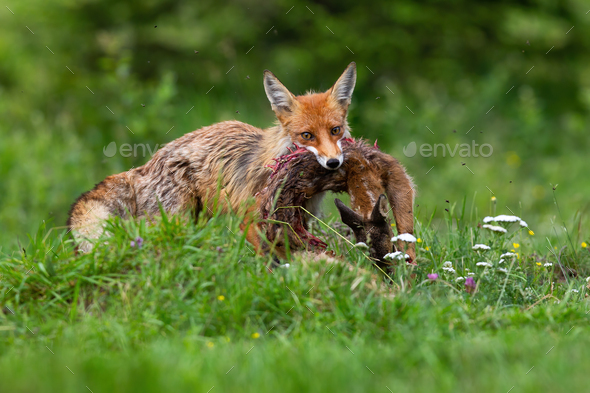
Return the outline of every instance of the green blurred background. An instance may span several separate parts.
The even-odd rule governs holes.
[[[490,189],[497,198],[497,213],[519,213],[539,236],[553,231],[552,222],[560,222],[551,185],[559,184],[556,192],[563,217],[571,221],[581,216],[584,227],[589,205],[588,161],[590,100],[590,5],[586,0],[558,1],[396,1],[324,1],[320,2],[247,0],[226,2],[204,1],[128,0],[29,0],[6,2],[0,10],[0,241],[4,251],[12,250],[45,220],[52,219],[53,226],[64,226],[70,203],[104,177],[145,163],[150,157],[140,147],[134,157],[106,156],[103,149],[110,144],[143,144],[152,149],[199,127],[234,118],[260,127],[269,127],[275,119],[262,87],[262,70],[271,69],[293,93],[328,89],[351,60],[358,64],[358,78],[349,117],[354,135],[378,140],[381,148],[399,158],[418,184],[419,214],[430,214],[436,207],[439,218],[449,206],[466,198],[480,217],[491,212]],[[491,157],[438,157],[404,156],[402,148],[413,141],[420,144],[490,144],[494,148]]]

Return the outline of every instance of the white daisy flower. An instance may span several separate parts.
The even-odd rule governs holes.
[[[506,273],[507,275],[508,271],[508,270],[504,268],[498,268],[497,271],[499,272]]]
[[[590,282],[590,277],[587,277],[586,280],[588,282]]]
[[[443,271],[451,273],[455,273],[456,272],[454,268],[450,267],[443,267],[443,269],[442,267]]]
[[[290,266],[290,264],[286,263],[279,266],[282,268],[289,268]]]
[[[395,260],[393,259],[402,260],[408,259],[411,257],[407,254],[404,254],[404,253],[400,251],[396,251],[396,252],[386,254],[384,257],[384,259]]]
[[[499,215],[494,218],[494,221],[499,222],[506,222],[510,223],[523,221],[519,218],[519,217],[511,215]]]
[[[394,242],[395,242],[399,240],[406,242],[413,243],[417,241],[417,240],[412,234],[406,233],[404,233],[397,236],[392,237],[391,241]]]
[[[490,230],[494,232],[507,233],[507,231],[505,228],[498,226],[486,224],[485,225],[484,223],[483,228]]]
[[[461,282],[465,280],[465,277],[457,277],[456,280],[456,282]]]
[[[504,263],[504,259],[500,259],[498,262],[498,264],[500,264]]]
[[[472,248],[472,249],[477,251],[478,250],[488,250],[492,249],[488,246],[484,244],[475,244]]]
[[[452,267],[452,262],[448,261],[446,261],[443,263],[443,267]]]
[[[491,263],[485,262],[477,262],[476,265],[477,266],[492,267],[493,265]]]
[[[569,292],[575,293],[579,293],[579,290],[575,289],[571,289]]]
[[[472,272],[469,272],[468,274],[469,276],[473,276],[476,274]]]
[[[488,216],[484,218],[483,221],[485,223],[487,223],[495,221],[494,217],[493,217]]]
[[[545,262],[544,267],[549,267],[553,266],[553,263],[546,263]]]
[[[502,258],[511,257],[515,257],[516,255],[517,254],[510,252],[508,252],[503,254],[499,257]]]
[[[369,249],[368,245],[366,243],[362,242],[359,242],[355,244],[354,247],[357,248]]]
[[[524,220],[520,220],[519,226],[520,225],[522,227],[528,227],[528,225]]]

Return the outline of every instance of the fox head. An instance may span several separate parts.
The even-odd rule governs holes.
[[[273,73],[267,70],[264,73],[264,87],[272,108],[276,115],[280,126],[289,136],[292,142],[314,153],[319,163],[325,168],[333,170],[338,169],[344,161],[340,141],[344,138],[350,137],[347,121],[347,112],[356,81],[356,64],[352,62],[332,87],[323,93],[310,93],[300,96],[295,96],[283,85]]]

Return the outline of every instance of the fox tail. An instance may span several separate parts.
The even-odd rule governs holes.
[[[115,216],[125,217],[130,214],[135,214],[135,199],[132,185],[124,174],[119,174],[108,177],[104,180],[96,185],[93,189],[81,195],[72,206],[70,210],[67,225],[72,233],[77,244],[77,250],[83,252],[89,252],[92,250],[94,243],[104,232],[104,221],[110,217]]]

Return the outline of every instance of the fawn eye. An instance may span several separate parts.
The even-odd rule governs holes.
[[[331,133],[332,135],[336,135],[340,134],[341,130],[341,127],[337,126],[338,127],[335,127],[331,129]]]
[[[303,132],[301,135],[302,138],[308,140],[312,139],[313,135],[309,132]]]

